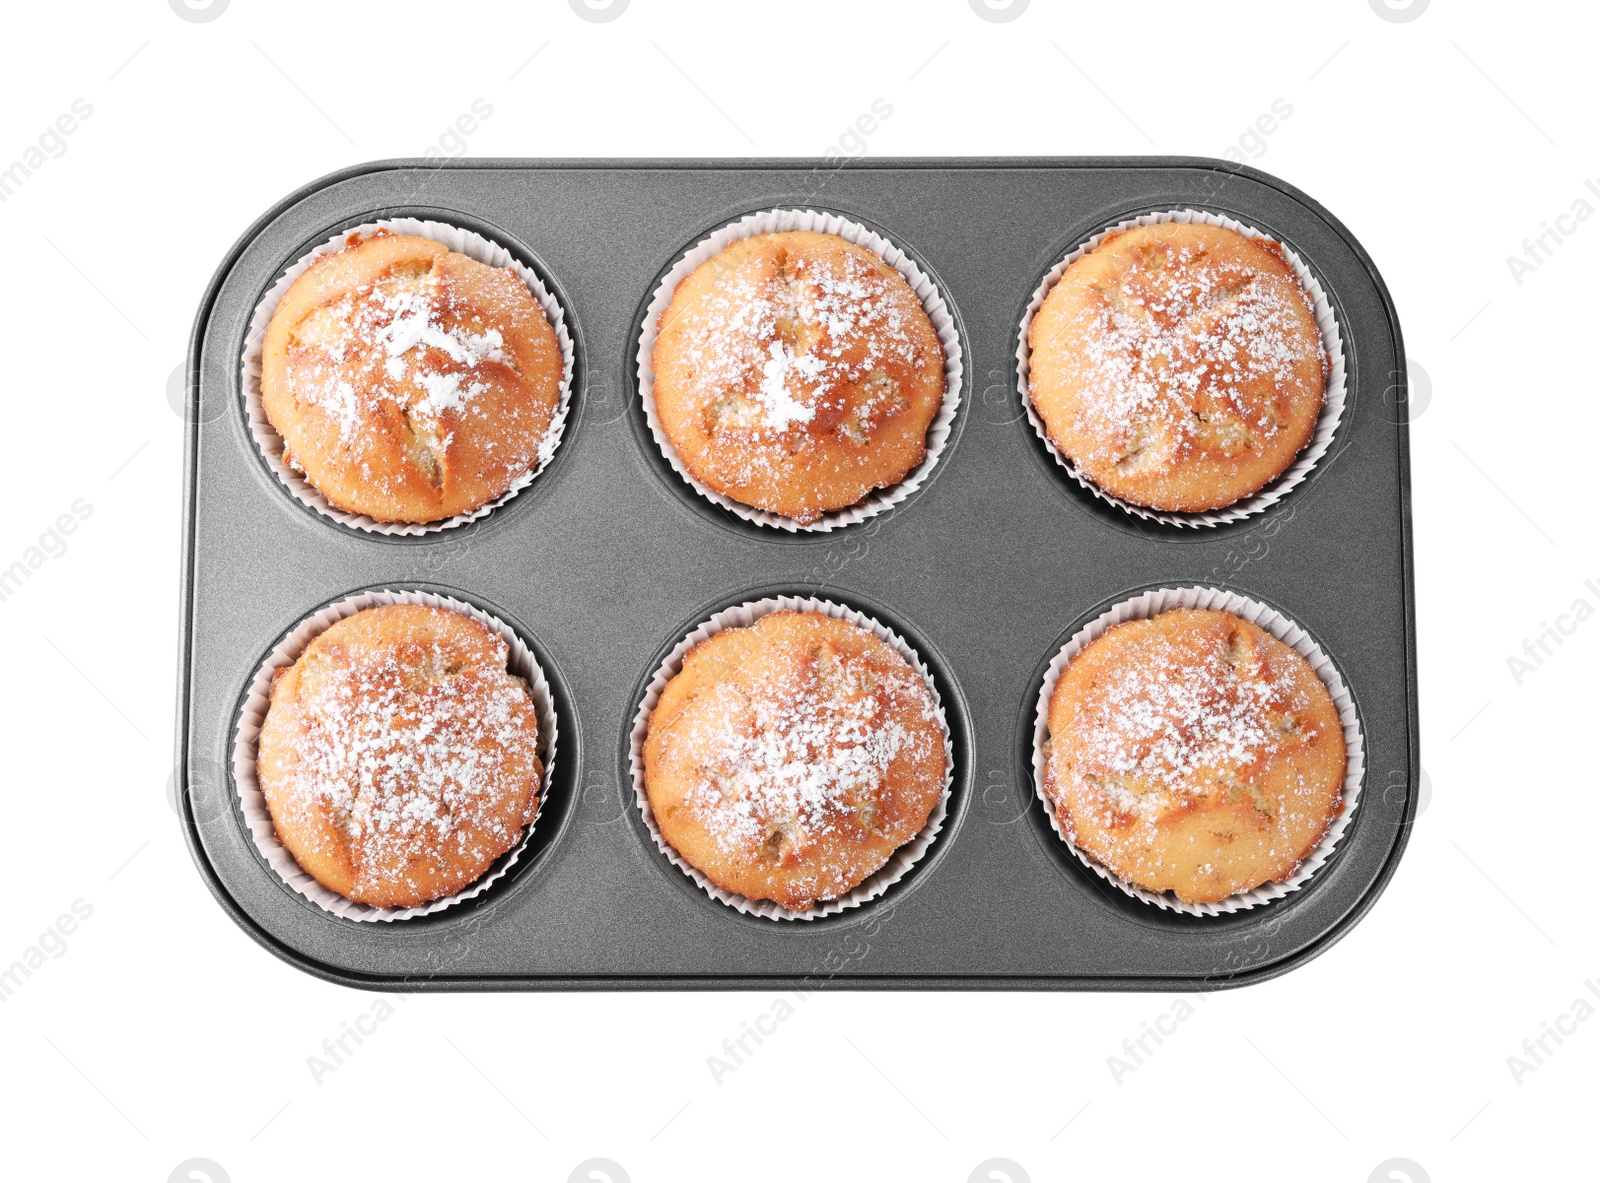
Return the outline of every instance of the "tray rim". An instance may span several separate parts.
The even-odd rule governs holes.
[[[1284,956],[1235,973],[1202,975],[1085,977],[1030,974],[774,975],[381,975],[334,966],[293,949],[264,929],[228,891],[205,851],[194,815],[189,782],[189,672],[192,663],[198,491],[195,478],[202,418],[186,402],[179,600],[179,636],[173,752],[180,826],[190,854],[213,897],[236,924],[267,951],[313,977],[352,988],[386,992],[449,992],[820,989],[835,990],[1161,992],[1233,989],[1280,977],[1327,951],[1359,923],[1385,891],[1408,844],[1415,817],[1421,766],[1409,419],[1396,421],[1401,549],[1402,625],[1404,630],[1408,793],[1404,814],[1382,866],[1351,908],[1312,942]],[[920,170],[1018,169],[1191,170],[1243,177],[1282,194],[1322,221],[1358,260],[1377,292],[1395,348],[1390,387],[1409,389],[1403,334],[1392,295],[1369,254],[1348,228],[1319,202],[1288,182],[1255,168],[1210,157],[1179,155],[876,157],[832,165],[818,157],[578,158],[511,157],[433,161],[415,157],[372,160],[333,170],[298,187],[259,215],[230,245],[202,291],[185,356],[186,389],[192,402],[198,398],[200,358],[205,332],[221,288],[242,255],[268,225],[317,192],[358,177],[384,172],[417,170],[654,171],[788,171],[821,169]]]

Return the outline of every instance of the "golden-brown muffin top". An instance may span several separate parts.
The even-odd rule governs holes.
[[[429,239],[378,231],[318,258],[291,285],[272,316],[263,346],[262,407],[286,444],[285,457],[337,508],[386,521],[429,522],[467,512],[491,501],[536,464],[559,399],[564,362],[556,335],[525,282],[513,269],[489,267]]]
[[[1342,726],[1327,688],[1301,655],[1257,626],[1226,611],[1180,609],[1114,627],[1079,652],[1050,695],[1050,752],[1045,786],[1071,839],[1118,874],[1153,891],[1173,890],[1184,901],[1212,901],[1292,874],[1342,807],[1345,750]]]
[[[681,855],[725,890],[801,910],[851,890],[922,829],[943,792],[946,763],[943,727],[928,685],[900,654],[864,628],[820,613],[774,612],[747,628],[726,629],[697,646],[665,689],[651,717],[644,751],[647,790],[659,828]]]
[[[536,711],[524,681],[507,672],[508,644],[481,623],[458,612],[418,605],[389,605],[365,609],[332,625],[312,641],[296,661],[276,676],[258,746],[258,773],[279,837],[313,878],[353,900],[378,906],[410,906],[460,891],[516,842],[535,812],[542,773]]]
[[[706,485],[743,503],[809,523],[825,512],[853,504],[873,489],[899,482],[926,454],[926,434],[945,396],[943,348],[920,300],[897,270],[873,252],[833,234],[795,231],[758,235],[735,241],[681,281],[660,318],[652,359],[657,419],[688,470]]]
[[[1258,490],[1284,471],[1311,437],[1322,405],[1328,362],[1311,299],[1276,243],[1201,223],[1163,223],[1116,233],[1068,266],[1030,325],[1030,393],[1052,439],[1100,488],[1137,504],[1164,510],[1196,511],[1220,508]]]

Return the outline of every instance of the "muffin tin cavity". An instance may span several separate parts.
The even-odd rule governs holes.
[[[934,478],[942,456],[956,439],[963,402],[967,354],[957,314],[947,293],[922,260],[888,233],[838,212],[808,208],[758,210],[730,220],[682,246],[655,281],[639,314],[632,342],[632,410],[647,457],[672,490],[706,516],[735,529],[761,536],[805,538],[861,524],[904,503]],[[794,230],[834,234],[876,253],[899,272],[922,303],[945,354],[945,391],[943,402],[928,431],[926,456],[900,482],[873,491],[852,506],[825,513],[809,525],[738,502],[706,486],[689,472],[657,420],[652,392],[654,376],[652,358],[659,323],[679,283],[733,242],[756,235]]]
[[[387,537],[415,537],[452,529],[484,518],[528,487],[553,459],[566,431],[576,364],[576,348],[566,312],[551,283],[535,268],[495,237],[451,222],[413,217],[386,217],[343,228],[295,258],[268,288],[252,312],[240,356],[239,387],[243,413],[262,460],[285,491],[310,510],[345,527]],[[285,461],[285,442],[268,419],[261,400],[262,346],[274,312],[293,283],[320,258],[343,248],[353,236],[366,237],[380,231],[429,239],[488,266],[513,269],[543,310],[562,352],[563,368],[556,408],[540,445],[536,465],[514,481],[503,494],[475,510],[429,523],[381,522],[363,514],[338,510],[302,472]]]
[[[489,892],[535,847],[535,835],[540,819],[561,811],[548,809],[552,789],[557,782],[560,724],[555,692],[542,664],[520,632],[500,617],[460,597],[429,590],[381,588],[354,593],[318,609],[289,629],[262,659],[243,694],[234,727],[230,771],[236,807],[261,860],[287,888],[330,915],[357,922],[395,922],[430,916]],[[278,672],[292,666],[313,640],[334,624],[370,607],[407,604],[450,610],[475,619],[508,644],[507,671],[526,682],[538,722],[538,753],[543,768],[537,811],[518,842],[476,880],[454,894],[414,907],[377,907],[349,900],[319,883],[300,866],[278,838],[257,775],[258,737],[271,702],[272,685]]]
[[[235,921],[274,954],[327,979],[379,989],[1199,989],[1246,983],[1287,971],[1332,945],[1371,907],[1397,866],[1415,813],[1418,755],[1407,429],[1379,398],[1405,366],[1399,326],[1381,279],[1353,237],[1311,198],[1268,176],[1205,160],[871,161],[836,170],[816,162],[470,162],[364,165],[312,184],[271,210],[223,261],[200,305],[187,383],[197,406],[238,398],[251,317],[291,264],[341,231],[404,216],[453,224],[501,244],[557,298],[572,349],[564,433],[552,460],[521,494],[456,527],[379,534],[307,506],[271,469],[246,416],[188,416],[178,767],[180,820],[202,879]],[[296,625],[352,596],[377,591],[435,594],[480,609],[520,636],[546,675],[559,750],[532,834],[499,875],[458,903],[395,923],[356,923],[303,896],[265,853],[239,793],[218,809],[203,770],[239,771],[234,742],[264,663]],[[1268,608],[1313,640],[1345,691],[1358,748],[1342,826],[1304,882],[1226,914],[1192,916],[1135,897],[1089,868],[1055,832],[1034,788],[1033,742],[1042,685],[1063,645],[1102,614],[1151,591],[1189,589]],[[836,604],[884,626],[916,653],[938,693],[953,756],[942,821],[881,891],[802,923],[742,912],[701,889],[652,838],[633,787],[633,736],[653,678],[683,640],[716,614],[771,597]],[[1315,281],[1333,320],[1344,397],[1322,451],[1270,504],[1197,528],[1135,514],[1088,491],[1049,453],[1024,413],[1017,354],[1023,314],[1049,271],[1097,232],[1152,211],[1215,211],[1290,247]],[[957,362],[944,441],[919,479],[867,515],[808,532],[750,520],[700,494],[672,466],[652,435],[639,385],[645,320],[675,264],[752,212],[803,211],[861,226],[911,259],[947,312]]]
[[[1213,587],[1157,588],[1119,602],[1083,624],[1051,657],[1039,685],[1029,764],[1037,800],[1056,839],[1070,849],[1086,869],[1133,898],[1162,909],[1193,916],[1219,916],[1262,906],[1301,890],[1335,853],[1335,848],[1354,819],[1365,776],[1365,751],[1356,704],[1337,667],[1312,637],[1284,613],[1247,596]],[[1124,881],[1074,843],[1062,827],[1046,793],[1044,779],[1048,754],[1050,697],[1070,661],[1110,629],[1127,621],[1148,619],[1180,607],[1227,611],[1261,628],[1303,657],[1327,688],[1342,724],[1346,758],[1341,810],[1316,845],[1287,880],[1266,883],[1214,903],[1185,903],[1168,893],[1157,893]]]
[[[710,897],[738,914],[773,920],[817,920],[862,908],[890,892],[917,867],[952,819],[952,787],[958,778],[955,733],[939,682],[918,647],[873,614],[826,599],[778,594],[755,597],[724,607],[700,621],[672,646],[646,681],[626,739],[628,780],[640,821],[660,855]],[[651,715],[666,685],[682,668],[684,659],[697,644],[727,629],[749,627],[768,614],[781,611],[813,612],[845,620],[870,632],[889,645],[925,681],[938,714],[946,765],[941,797],[922,829],[892,854],[885,865],[852,890],[834,899],[821,900],[805,911],[792,910],[770,900],[756,901],[720,888],[674,849],[659,830],[645,787],[643,751]]]
[[[1210,528],[1237,522],[1266,512],[1311,476],[1316,466],[1332,445],[1345,411],[1347,370],[1343,338],[1332,302],[1314,271],[1291,246],[1280,237],[1222,213],[1190,208],[1145,213],[1117,220],[1085,238],[1052,265],[1033,290],[1016,333],[1016,393],[1039,442],[1073,486],[1073,491],[1142,521],[1171,527]],[[1165,223],[1198,223],[1230,229],[1247,237],[1275,243],[1312,300],[1329,365],[1323,405],[1311,438],[1285,470],[1260,490],[1222,508],[1201,512],[1169,512],[1138,505],[1101,488],[1053,442],[1029,393],[1030,365],[1029,333],[1034,318],[1048,294],[1072,263],[1095,249],[1114,233]]]

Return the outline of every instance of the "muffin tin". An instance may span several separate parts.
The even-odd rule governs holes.
[[[1241,984],[1280,974],[1327,948],[1367,911],[1395,869],[1414,815],[1419,768],[1404,351],[1394,310],[1376,269],[1349,233],[1314,201],[1272,177],[1215,160],[1168,159],[816,161],[396,161],[359,166],[313,183],[264,215],[231,250],[204,294],[191,342],[177,757],[181,822],[201,875],[229,915],[265,947],[304,970],[341,983],[380,989],[850,988],[1199,989]],[[1143,590],[1194,583],[1234,590],[1282,611],[1314,637],[1350,687],[1367,744],[1362,805],[1331,857],[1299,892],[1237,913],[1196,918],[1150,906],[1098,879],[1057,837],[1032,787],[1034,709],[1046,667],[1068,637],[1111,605]],[[479,895],[434,915],[371,925],[340,919],[299,896],[266,864],[248,835],[228,759],[249,678],[285,632],[320,606],[372,588],[414,588],[457,597],[499,617],[523,636],[550,680],[563,751],[534,835],[516,865]],[[286,267],[341,229],[396,215],[450,222],[502,243],[543,278],[566,311],[577,354],[570,413],[561,449],[527,489],[480,519],[440,533],[389,537],[352,530],[298,503],[272,475],[250,436],[240,400],[239,359],[252,310]],[[742,520],[699,496],[673,471],[651,437],[637,397],[635,355],[645,304],[674,260],[713,229],[752,211],[783,207],[837,212],[890,238],[938,284],[961,329],[967,383],[946,449],[927,482],[887,513],[825,533],[787,533]],[[818,596],[862,610],[904,637],[926,662],[946,707],[956,759],[947,820],[931,850],[881,897],[803,925],[744,915],[706,895],[654,847],[634,801],[628,766],[631,723],[649,678],[679,639],[716,611],[764,595]],[[1198,530],[1144,520],[1093,497],[1055,462],[1029,424],[1014,383],[1018,325],[1039,279],[1074,245],[1128,217],[1180,207],[1232,216],[1289,245],[1313,270],[1332,302],[1347,350],[1347,405],[1332,445],[1307,478],[1264,514]]]

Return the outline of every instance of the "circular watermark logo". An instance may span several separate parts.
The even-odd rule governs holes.
[[[592,1158],[583,1161],[574,1167],[568,1178],[568,1183],[631,1183],[626,1170],[615,1162],[604,1158]]]
[[[1403,806],[1407,795],[1409,784],[1409,775],[1405,769],[1390,770],[1388,782],[1383,791],[1384,804],[1397,808]],[[1416,809],[1412,819],[1413,824],[1426,811],[1431,803],[1432,793],[1431,779],[1425,769],[1421,769],[1416,786]]]
[[[230,1178],[225,1169],[212,1160],[204,1158],[190,1158],[175,1166],[169,1176],[168,1183],[230,1183]]]
[[[472,548],[472,534],[465,537],[454,536],[444,543],[428,547],[422,556],[421,565],[431,573],[437,573],[454,561],[468,554]]]
[[[190,759],[188,767],[187,786],[192,812],[197,824],[204,824],[221,816],[224,811],[223,785],[220,771],[214,763],[202,757]],[[166,801],[175,814],[182,815],[178,795],[180,791],[179,775],[182,765],[174,765],[166,783]]]
[[[1017,19],[1027,8],[1030,0],[969,0],[970,7],[981,18],[992,23],[1004,23]]]
[[[1016,821],[1024,812],[1030,798],[1021,793],[1004,770],[994,769],[987,772],[985,782],[978,790],[978,808],[984,820],[990,824],[1003,825]]]
[[[610,381],[602,377],[598,377],[584,384],[582,417],[587,424],[604,425],[620,419],[626,410],[626,397]]]
[[[1424,1168],[1414,1161],[1406,1158],[1391,1158],[1377,1165],[1369,1177],[1369,1183],[1431,1183],[1430,1177]]]
[[[1406,361],[1406,380],[1402,384],[1398,371],[1391,374],[1392,381],[1383,393],[1383,402],[1386,415],[1391,422],[1414,422],[1421,417],[1431,403],[1433,388],[1430,376],[1424,367],[1414,358],[1407,356]]]
[[[1381,18],[1392,23],[1404,23],[1417,19],[1428,7],[1430,0],[1369,0],[1370,7]]]
[[[569,0],[570,7],[580,18],[592,23],[606,23],[620,17],[628,7],[630,0]]]
[[[591,773],[588,781],[579,795],[580,816],[586,824],[606,824],[620,816],[623,808],[621,798],[613,782],[601,773]]]
[[[227,8],[230,0],[169,0],[170,7],[183,20],[193,23],[205,23],[220,17]]]
[[[1425,368],[1413,358],[1407,357],[1406,362],[1410,389],[1407,404],[1409,421],[1415,421],[1424,413],[1431,401],[1433,393],[1431,379]]]
[[[1014,375],[1002,370],[990,370],[987,375],[988,381],[977,398],[978,411],[984,420],[999,425],[1011,424],[1024,416],[1024,410],[1021,396],[1017,391]]]
[[[1002,1158],[991,1158],[979,1163],[970,1173],[968,1183],[1030,1183],[1030,1177],[1025,1169],[1013,1160]]]
[[[189,382],[187,362],[180,362],[170,374],[166,384],[167,401],[174,414],[187,423],[198,422],[204,423],[215,419],[222,412],[221,399],[215,396],[207,399],[203,390],[197,389]]]

